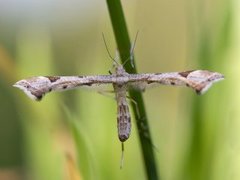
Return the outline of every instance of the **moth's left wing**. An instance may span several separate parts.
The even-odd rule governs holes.
[[[195,90],[197,94],[202,94],[208,90],[211,86],[214,83],[224,79],[223,75],[217,72],[213,72],[206,70],[192,70],[194,71],[176,72],[165,73],[145,74],[137,74],[133,75],[131,80],[129,81],[128,86],[130,88],[136,89],[143,90],[148,87],[154,86],[157,84],[169,85],[178,86],[185,86],[190,87]]]
[[[41,100],[44,95],[52,91],[58,91],[69,90],[71,89],[84,87],[91,88],[95,89],[97,85],[98,86],[106,85],[107,84],[112,83],[112,76],[108,75],[102,75],[98,76],[39,76],[21,80],[15,83],[13,86],[18,88],[24,91],[25,94],[29,97],[34,100]]]

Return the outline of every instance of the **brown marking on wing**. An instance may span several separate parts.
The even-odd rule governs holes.
[[[205,88],[210,84],[207,82],[203,82],[205,83],[198,84],[193,87],[198,95],[201,95],[204,88]]]
[[[155,81],[148,80],[147,83],[148,84],[155,83]]]
[[[35,96],[37,101],[40,101],[43,97],[45,93],[39,92],[40,91],[35,91],[30,93]]]
[[[191,70],[189,71],[179,72],[178,74],[182,76],[183,77],[187,78],[187,77],[190,73],[194,71],[195,70]]]
[[[89,83],[84,83],[80,85],[92,86],[94,82],[87,82]]]
[[[50,80],[51,83],[52,81],[52,83],[57,81],[57,80],[61,78],[58,76],[44,76]]]

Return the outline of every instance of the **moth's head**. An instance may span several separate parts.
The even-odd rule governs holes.
[[[127,74],[126,69],[125,71],[124,66],[120,64],[116,64],[114,68],[115,68],[115,71],[116,75],[122,75]]]
[[[51,84],[48,82],[50,82],[48,78],[41,76],[39,77],[34,77],[27,79],[21,80],[15,83],[13,86],[18,88],[22,90],[28,97],[34,100],[40,101],[45,94],[45,93],[50,91],[49,88]]]

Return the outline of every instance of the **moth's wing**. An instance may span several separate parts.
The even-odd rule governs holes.
[[[78,88],[85,89],[89,91],[105,92],[106,90],[106,92],[113,91],[113,87],[111,83],[97,83],[93,84],[91,86],[87,85],[85,85],[76,87]]]
[[[149,87],[153,87],[160,84],[166,85],[181,86],[185,86],[190,87],[195,90],[198,94],[202,94],[208,90],[211,86],[214,83],[224,79],[224,77],[222,74],[205,70],[192,70],[194,71],[176,72],[167,73],[147,74],[143,74],[138,77],[142,76],[142,78],[137,78],[138,80],[137,81],[133,81],[128,83],[128,87],[130,88],[142,90],[142,91]]]
[[[144,81],[140,82],[129,82],[127,86],[129,90],[135,90],[144,92],[146,89],[157,87],[159,86],[159,83],[155,82],[156,83],[148,83],[147,81]]]
[[[73,89],[78,88],[84,88],[93,89],[99,91],[99,89],[109,86],[110,81],[109,76],[36,76],[38,77],[34,77],[26,79],[21,80],[15,83],[13,86],[18,88],[24,91],[25,94],[29,97],[34,100],[41,100],[44,95],[49,92],[54,91],[60,91]]]

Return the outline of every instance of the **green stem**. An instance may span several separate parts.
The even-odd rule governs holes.
[[[140,92],[130,91],[129,94],[132,99],[137,102],[137,108],[133,101],[131,103],[134,113],[138,129],[138,132],[141,144],[142,154],[143,155],[147,178],[153,180],[159,179],[158,176],[156,162],[154,155],[153,149],[153,145],[150,134],[150,129],[149,129],[147,117],[142,96]],[[130,53],[131,45],[123,12],[120,0],[106,0],[114,32],[118,48],[122,62],[130,57]],[[136,73],[136,66],[132,67],[130,63],[127,63],[124,67],[128,73]]]

